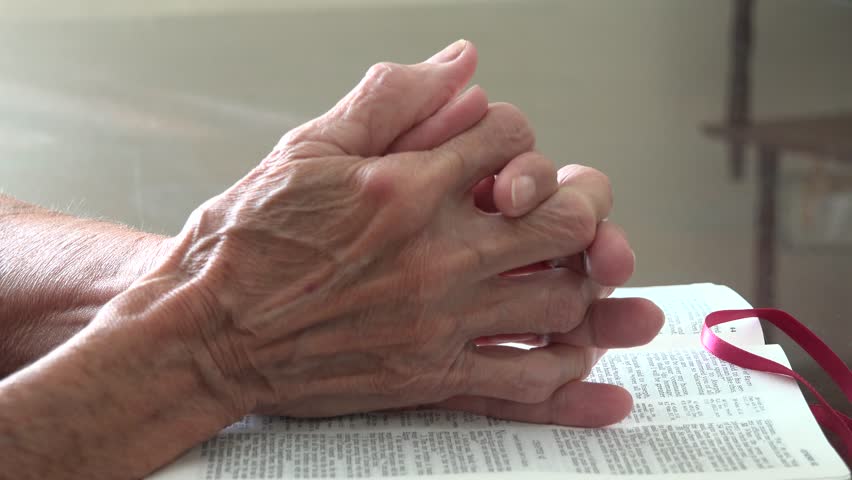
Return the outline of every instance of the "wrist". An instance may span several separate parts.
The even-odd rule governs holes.
[[[171,359],[181,370],[192,374],[192,384],[197,387],[197,394],[208,398],[222,417],[235,420],[251,412],[256,404],[254,390],[249,384],[251,370],[230,339],[222,337],[223,326],[230,321],[228,313],[217,304],[216,300],[198,279],[175,273],[166,266],[155,270],[137,280],[133,286],[115,298],[102,310],[92,323],[92,330],[115,329],[122,331],[117,335],[128,335],[136,338],[135,353],[144,360],[154,352],[166,359]]]

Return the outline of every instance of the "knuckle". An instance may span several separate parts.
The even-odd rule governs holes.
[[[414,233],[427,226],[441,209],[441,204],[447,200],[440,179],[435,179],[428,171],[424,173],[417,165],[413,166],[405,159],[385,157],[368,159],[355,174],[357,187],[360,191],[360,197],[366,205],[373,207],[375,211],[374,219],[379,220],[380,214],[382,219],[386,219],[389,226],[400,232]]]
[[[366,73],[363,82],[364,89],[371,92],[385,92],[398,90],[400,86],[404,83],[407,77],[406,72],[406,66],[389,62],[380,62],[370,67]]]
[[[276,146],[276,149],[281,148],[285,148],[302,142],[310,138],[311,132],[314,127],[313,126],[316,120],[304,124],[290,130],[283,135]]]
[[[357,172],[357,182],[363,195],[366,197],[368,204],[386,204],[391,205],[396,204],[395,200],[400,196],[405,187],[404,184],[406,177],[396,170],[385,163],[380,161],[365,163]]]
[[[266,157],[262,163],[266,165],[276,165],[294,159],[306,158],[317,156],[310,145],[313,145],[312,138],[315,129],[314,125],[314,121],[312,121],[288,131],[278,142],[271,153]]]
[[[374,231],[383,231],[387,241],[405,239],[413,240],[412,235],[422,229],[430,220],[436,210],[433,205],[423,201],[420,195],[422,181],[414,176],[407,174],[404,169],[384,159],[372,159],[356,169],[353,182],[357,191],[355,200],[365,211],[370,210],[371,226]]]
[[[505,141],[517,146],[524,150],[533,148],[535,141],[535,134],[527,118],[517,106],[507,103],[496,103],[491,106],[489,110],[489,114],[499,134]]]
[[[437,183],[443,179],[436,179],[431,169],[415,164],[419,158],[389,156],[389,157],[375,157],[367,159],[358,166],[356,174],[357,182],[365,193],[372,196],[378,196],[377,200],[386,200],[390,197],[399,202],[404,206],[427,206],[435,209],[436,202],[444,199],[443,191]]]

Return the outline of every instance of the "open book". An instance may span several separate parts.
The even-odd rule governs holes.
[[[717,359],[701,347],[699,335],[705,315],[714,310],[751,308],[749,304],[730,288],[711,284],[692,285],[619,289],[613,296],[650,298],[666,312],[666,325],[654,341],[640,348],[612,350],[599,361],[588,380],[618,384],[632,392],[636,403],[630,416],[618,424],[601,429],[584,429],[506,421],[457,412],[434,411],[364,414],[326,419],[301,419],[249,416],[192,450],[151,478],[160,480],[269,479],[288,478],[410,478],[439,476],[469,480],[499,478],[563,479],[574,478],[605,479],[635,475],[646,478],[687,479],[850,479],[849,470],[821,433],[794,379],[742,369]],[[790,366],[779,345],[765,345],[759,321],[753,317],[717,326],[716,333],[723,339],[760,355]]]

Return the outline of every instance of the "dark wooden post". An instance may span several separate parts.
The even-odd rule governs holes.
[[[775,147],[762,146],[759,151],[758,166],[757,229],[755,243],[756,254],[754,286],[755,292],[754,305],[759,308],[774,307],[775,264],[777,255],[776,250],[776,196],[779,153]]]
[[[731,50],[729,70],[727,123],[729,127],[736,129],[745,125],[749,122],[750,110],[750,62],[752,47],[752,13],[754,9],[754,0],[732,0],[730,49]],[[729,154],[731,174],[734,179],[743,178],[745,149],[743,142],[733,138],[729,144]]]

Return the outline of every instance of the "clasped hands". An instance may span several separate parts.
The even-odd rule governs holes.
[[[298,416],[325,416],[384,409],[429,406],[461,410],[516,420],[584,426],[608,425],[627,415],[633,401],[621,387],[582,381],[606,348],[638,346],[651,340],[663,324],[660,309],[644,299],[606,299],[612,287],[625,283],[633,272],[634,256],[620,228],[608,221],[613,197],[606,175],[576,164],[557,170],[550,160],[535,150],[533,130],[518,109],[508,104],[489,104],[478,86],[458,95],[476,70],[476,49],[470,42],[460,41],[417,65],[376,64],[356,87],[326,114],[286,134],[272,152],[238,183],[198,208],[173,242],[168,257],[129,289],[138,291],[156,285],[161,294],[152,309],[164,312],[149,319],[153,328],[181,337],[198,360],[198,369],[220,401],[235,417],[253,412]],[[522,275],[501,274],[554,259],[575,258],[586,251],[586,268],[549,268]],[[524,350],[495,345],[508,340],[537,342],[538,348]]]

